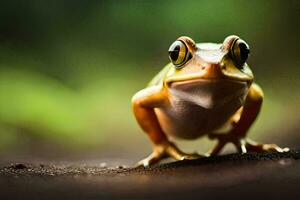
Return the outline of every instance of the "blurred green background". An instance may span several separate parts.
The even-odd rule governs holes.
[[[250,45],[251,53],[248,63],[253,69],[257,81],[263,88],[266,96],[263,109],[259,119],[251,130],[252,138],[269,142],[276,142],[283,146],[300,147],[299,108],[300,104],[299,27],[299,1],[249,1],[233,0],[215,1],[211,0],[203,1],[82,1],[77,0],[21,1],[1,1],[0,6],[0,154],[3,158],[8,155],[30,155],[51,156],[89,154],[96,151],[95,156],[122,156],[127,159],[143,156],[150,151],[150,143],[135,121],[131,110],[130,99],[135,92],[144,87],[151,78],[168,62],[167,49],[176,38],[182,35],[190,36],[197,42],[222,42],[227,35],[234,34],[239,35]],[[189,150],[197,149],[201,152],[206,152],[213,143],[205,139],[191,142],[179,142],[184,149]]]

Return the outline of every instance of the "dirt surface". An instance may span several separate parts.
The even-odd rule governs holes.
[[[300,151],[292,151],[287,153],[267,153],[261,154],[251,153],[242,155],[238,154],[233,154],[187,161],[182,161],[158,165],[153,167],[147,168],[140,167],[136,168],[132,168],[121,166],[111,167],[107,167],[105,163],[101,163],[92,166],[88,165],[61,164],[15,163],[2,165],[0,169],[0,199],[187,199],[239,199],[300,199]]]

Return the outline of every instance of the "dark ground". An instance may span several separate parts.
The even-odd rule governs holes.
[[[222,156],[206,158],[190,161],[183,161],[160,165],[149,168],[131,168],[119,166],[115,167],[107,167],[103,164],[91,166],[87,165],[43,164],[16,163],[10,164],[2,164],[0,171],[0,199],[272,199],[300,199],[300,151],[292,151],[287,153],[283,153],[245,154],[246,155],[233,154]]]

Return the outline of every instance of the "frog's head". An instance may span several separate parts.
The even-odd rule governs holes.
[[[169,57],[173,66],[165,78],[165,85],[170,89],[177,94],[183,92],[185,97],[188,98],[194,96],[193,94],[197,94],[197,96],[209,96],[210,100],[205,100],[206,107],[211,107],[217,102],[226,99],[230,99],[234,96],[242,96],[244,97],[253,80],[253,74],[246,62],[250,51],[248,44],[237,36],[232,35],[225,38],[224,42],[220,44],[210,43],[204,43],[196,44],[191,38],[184,36],[177,39],[169,48]]]

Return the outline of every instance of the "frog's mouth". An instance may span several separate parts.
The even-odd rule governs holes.
[[[217,107],[226,105],[227,103],[240,104],[240,107],[244,101],[248,91],[248,86],[247,82],[243,81],[224,79],[193,79],[191,80],[179,81],[168,83],[170,92],[175,98],[195,104],[196,104],[207,109],[211,109]]]

